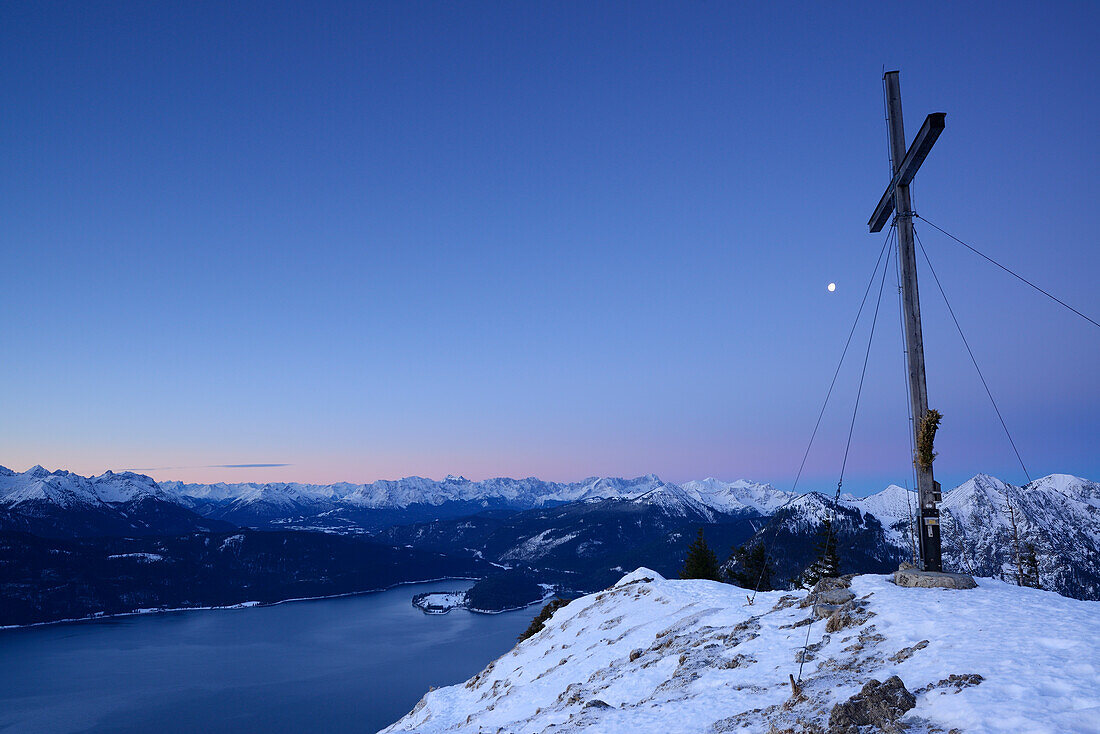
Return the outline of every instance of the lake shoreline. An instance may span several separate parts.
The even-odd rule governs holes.
[[[273,606],[295,602],[326,600],[364,595],[389,591],[402,586],[447,581],[477,581],[480,577],[449,576],[438,578],[397,582],[388,586],[373,589],[309,597],[296,597],[267,602],[257,601],[246,601],[228,605],[222,605],[195,607],[157,608],[143,609],[111,614],[105,614],[40,622],[18,625],[0,625],[0,632],[14,630],[66,624],[78,624],[110,619],[180,612],[224,610],[230,610]]]
[[[529,626],[534,610],[492,615],[459,612],[428,619],[408,602],[413,593],[462,589],[474,582],[450,577],[445,580],[400,583],[386,591],[342,595],[237,613],[143,616],[79,626],[52,624],[0,634],[0,730],[8,734],[145,734],[151,730],[169,734],[238,734],[242,731],[294,734],[305,731],[379,731],[404,716],[429,689],[464,682],[517,643],[516,639]]]

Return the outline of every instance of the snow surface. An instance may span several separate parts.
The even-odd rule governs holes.
[[[428,614],[445,614],[453,609],[465,606],[468,594],[464,591],[454,591],[452,592],[433,592],[414,596],[412,604]]]
[[[881,681],[896,673],[917,696],[917,706],[902,718],[909,731],[1024,732],[1059,734],[1100,731],[1100,602],[1085,602],[985,578],[973,591],[897,588],[885,576],[856,576],[851,587],[868,612],[860,624],[828,634],[821,620],[809,626],[810,655],[802,673],[805,700],[792,701],[788,675],[798,675],[797,658],[806,639],[806,626],[791,626],[810,615],[793,596],[778,592],[760,593],[751,607],[742,588],[708,581],[665,580],[649,569],[638,569],[604,592],[583,597],[558,610],[540,633],[521,643],[464,684],[433,690],[387,732],[571,732],[586,729],[604,734],[650,732],[765,732],[805,722],[827,723],[832,706],[853,696],[871,677]],[[985,680],[969,687],[934,686],[951,675],[980,674]]]
[[[130,558],[145,562],[155,562],[164,561],[164,556],[154,553],[136,552],[138,553],[130,553],[109,555],[107,559],[117,559]]]
[[[555,530],[551,528],[526,539],[521,542],[515,547],[500,556],[501,561],[520,560],[532,561],[543,557],[556,547],[568,542],[578,536],[576,532],[554,537]]]
[[[665,579],[661,574],[645,567],[640,567],[634,571],[623,576],[613,587],[620,587],[637,582],[664,581]]]

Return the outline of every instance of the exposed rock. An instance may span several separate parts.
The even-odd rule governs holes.
[[[816,594],[816,603],[821,604],[828,604],[841,605],[855,598],[855,594],[847,588],[835,588],[821,591]]]
[[[728,647],[735,647],[759,636],[760,624],[757,617],[752,617],[737,624],[730,633],[725,636],[725,642]]]
[[[855,597],[854,593],[845,588],[833,588],[824,590],[813,595],[814,599],[813,612],[815,617],[819,619],[826,619],[839,612],[848,611],[854,608],[852,603]]]
[[[801,663],[808,662],[816,659],[818,652],[830,643],[831,639],[830,634],[826,634],[818,642],[806,646],[797,651],[795,657],[795,663]]]
[[[811,721],[797,720],[793,726],[779,728],[773,725],[766,734],[826,734],[825,730],[815,722]]]
[[[984,677],[976,673],[969,674],[951,674],[948,678],[942,679],[936,683],[927,685],[913,692],[919,695],[930,692],[937,689],[955,689],[950,692],[956,694],[966,688],[978,685],[984,680]]]
[[[848,627],[853,627],[863,624],[872,615],[865,610],[865,603],[870,594],[858,600],[850,589],[851,577],[847,577],[821,579],[800,604],[801,609],[812,605],[812,616],[807,620],[803,620],[802,624],[811,623],[817,619],[827,619],[826,632],[835,632]]]
[[[793,623],[785,625],[780,625],[780,629],[790,629],[802,627],[811,624],[816,620],[811,616]]]
[[[722,653],[722,646],[715,644],[711,644],[700,647],[690,647],[678,657],[678,665],[669,680],[658,686],[658,690],[665,688],[676,689],[698,679],[710,669],[738,667],[742,664],[756,661],[746,656],[739,656],[732,661],[727,660]]]
[[[815,619],[826,619],[838,613],[845,611],[849,611],[854,608],[851,602],[839,605],[835,604],[815,604],[813,608],[813,614]]]
[[[755,663],[757,659],[745,655],[739,654],[724,663],[723,667],[729,669],[734,669]]]
[[[826,633],[834,633],[846,628],[858,625],[862,621],[843,610],[839,610],[829,617],[826,623]]]
[[[819,603],[834,604],[842,604],[855,596],[853,593],[847,590],[851,583],[850,579],[845,577],[827,577],[819,580],[804,599],[799,604],[800,608],[805,608]]]
[[[928,646],[929,642],[928,640],[923,640],[912,646],[904,648],[897,653],[889,657],[890,661],[897,663],[903,662],[911,657],[917,651],[923,649]]]
[[[899,570],[893,576],[895,585],[906,587],[928,588],[970,589],[978,587],[972,576],[963,574],[913,570]]]
[[[799,600],[798,596],[793,594],[785,594],[776,602],[771,611],[773,612],[788,608],[798,602]]]
[[[863,727],[874,727],[874,731],[894,733],[902,731],[897,722],[902,715],[916,705],[915,696],[907,690],[899,677],[893,675],[883,683],[873,679],[864,685],[861,691],[847,701],[834,705],[829,720],[829,734],[859,734],[868,730]]]
[[[813,608],[814,617],[818,619],[826,619],[855,610],[858,604],[855,600],[855,595],[846,588],[833,588],[823,590],[814,595],[815,601]]]

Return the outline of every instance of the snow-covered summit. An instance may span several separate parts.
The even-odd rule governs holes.
[[[809,528],[815,528],[834,515],[833,498],[818,492],[809,492],[797,496],[777,510],[777,516],[781,516],[784,526],[792,530],[800,531]]]
[[[879,492],[859,499],[848,495],[842,498],[845,503],[881,519],[888,519],[892,520],[907,519],[920,509],[914,492],[894,484],[892,484]]]
[[[599,732],[603,733],[825,731],[833,706],[851,698],[871,679],[883,681],[896,674],[915,697],[915,706],[899,720],[910,731],[1025,732],[1060,734],[1095,731],[1100,702],[1100,669],[1091,663],[1100,656],[1100,602],[1083,602],[987,579],[970,591],[898,588],[883,576],[857,576],[851,586],[862,608],[843,625],[827,631],[825,621],[800,624],[812,616],[795,595],[763,591],[750,607],[741,588],[707,581],[665,580],[649,569],[638,569],[604,592],[583,597],[557,610],[539,633],[521,643],[465,683],[431,691],[403,718],[384,732]],[[796,677],[809,631],[800,693],[793,696],[789,676]]]
[[[635,504],[655,507],[670,517],[696,517],[712,523],[716,516],[714,510],[678,485],[672,484],[663,484],[629,500]]]
[[[629,479],[616,477],[591,477],[576,483],[570,483],[557,485],[551,496],[554,501],[562,502],[575,501],[584,501],[600,499],[634,499],[667,484],[653,473]]]
[[[1100,509],[1100,483],[1095,482],[1068,474],[1052,474],[1036,480],[1028,486],[1032,489],[1057,493]]]
[[[130,472],[117,473],[108,471],[97,477],[84,477],[65,470],[51,471],[37,465],[22,473],[13,472],[0,473],[0,506],[12,506],[35,501],[55,504],[64,507],[75,507],[81,505],[97,505],[130,502],[144,498],[154,498],[162,501],[177,502],[175,493],[165,490],[150,477]]]
[[[614,586],[618,587],[632,583],[642,581],[647,582],[657,580],[663,581],[666,578],[657,572],[645,567],[639,567],[634,571],[623,576]]]
[[[703,503],[719,511],[728,513],[750,511],[765,515],[772,514],[777,508],[799,496],[795,493],[779,490],[770,484],[754,482],[742,479],[730,482],[709,477],[705,479],[685,482],[681,486]]]
[[[108,471],[98,476],[86,477],[64,470],[49,471],[39,465],[27,471],[0,473],[0,529],[26,532],[47,537],[119,536],[184,533],[232,526],[216,521],[208,521],[190,510],[188,500],[170,488],[163,487],[150,477],[138,473]]]

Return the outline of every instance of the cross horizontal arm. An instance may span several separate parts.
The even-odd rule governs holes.
[[[928,115],[921,128],[897,170],[893,179],[887,187],[868,224],[871,233],[879,232],[888,220],[894,209],[894,194],[898,186],[908,186],[933,146],[945,126],[945,113],[933,113]]]

